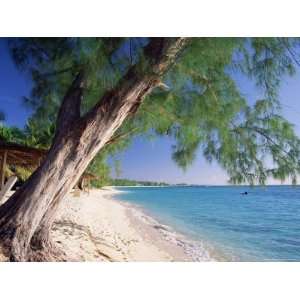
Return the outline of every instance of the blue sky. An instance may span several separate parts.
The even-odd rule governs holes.
[[[141,137],[135,139],[129,149],[117,156],[121,163],[121,177],[133,179],[146,180],[163,181],[173,183],[214,184],[227,184],[227,174],[216,164],[207,164],[199,152],[196,160],[192,166],[185,172],[178,168],[171,158],[171,149],[172,143],[170,139],[166,138],[158,138],[153,141],[148,141]],[[27,119],[31,112],[29,108],[24,105],[22,100],[22,96],[29,95],[31,86],[30,80],[15,67],[9,55],[5,40],[0,38],[0,110],[4,111],[6,116],[6,125],[23,127]],[[300,91],[300,71],[294,77],[283,79],[280,91],[280,99],[283,105],[283,114],[291,123],[295,124],[296,133],[300,136],[300,107],[299,103]],[[258,96],[260,91],[248,79],[238,76],[236,80],[243,94],[253,103]],[[277,183],[271,179],[268,183]]]
[[[20,71],[16,69],[10,57],[5,40],[0,38],[0,103],[0,110],[4,111],[6,118],[6,123],[9,125],[13,125],[21,127],[25,124],[26,120],[30,114],[30,110],[26,108],[22,100],[22,96],[27,96],[30,92],[31,84],[30,79],[25,77]]]

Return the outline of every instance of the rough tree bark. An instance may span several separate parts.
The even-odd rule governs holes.
[[[149,62],[148,70],[141,70],[138,65],[131,67],[123,78],[112,91],[106,93],[92,109],[84,116],[80,117],[80,105],[84,80],[84,76],[81,72],[74,81],[63,101],[58,115],[56,136],[47,156],[39,167],[28,180],[5,204],[0,207],[0,242],[9,253],[11,261],[60,260],[60,254],[53,251],[49,234],[57,208],[64,197],[78,180],[88,165],[98,152],[109,140],[130,113],[137,110],[144,97],[160,82],[160,78],[175,61],[178,54],[187,43],[187,38],[152,38],[144,53],[148,56]]]

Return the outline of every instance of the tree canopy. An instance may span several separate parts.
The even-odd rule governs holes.
[[[300,168],[300,142],[293,130],[293,126],[281,116],[278,90],[282,77],[294,75],[298,61],[299,39],[293,38],[192,38],[177,58],[175,63],[164,76],[158,87],[149,95],[137,110],[133,110],[130,115],[101,152],[89,166],[93,171],[108,174],[106,158],[127,147],[134,136],[143,134],[149,137],[160,135],[168,135],[174,141],[172,158],[180,167],[187,168],[194,160],[199,149],[208,161],[216,161],[228,172],[231,182],[238,183],[263,184],[269,176],[282,180],[290,177],[295,184]],[[12,56],[18,67],[31,76],[33,83],[31,96],[23,100],[35,110],[23,131],[13,130],[9,139],[17,139],[28,145],[49,148],[55,132],[57,114],[64,95],[78,72],[84,73],[85,83],[80,113],[84,115],[106,92],[113,88],[122,77],[131,67],[136,66],[141,71],[145,70],[151,58],[147,55],[149,38],[16,38],[8,40]],[[256,101],[255,105],[250,105],[234,79],[236,73],[242,74],[255,82],[264,96]]]

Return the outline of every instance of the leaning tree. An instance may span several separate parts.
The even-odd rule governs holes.
[[[35,108],[34,121],[41,126],[52,126],[54,134],[48,154],[40,166],[14,195],[0,207],[0,233],[1,245],[13,261],[48,260],[60,260],[64,255],[56,250],[50,238],[50,230],[60,203],[96,155],[123,140],[127,141],[136,134],[159,135],[170,135],[174,141],[173,158],[183,169],[194,161],[196,150],[200,148],[207,161],[216,160],[228,173],[232,182],[264,183],[269,176],[283,180],[288,177],[295,181],[299,172],[299,141],[293,131],[292,125],[280,116],[280,104],[276,93],[282,76],[294,74],[299,40],[278,38],[86,38],[22,38],[8,40],[13,59],[20,68],[31,75],[33,83],[32,95],[26,101]],[[254,80],[264,95],[254,105],[249,105],[234,80],[237,73]]]

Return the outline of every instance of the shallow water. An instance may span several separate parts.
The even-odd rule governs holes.
[[[142,207],[159,221],[173,228],[193,240],[206,245],[211,252],[218,253],[226,260],[237,261],[300,261],[300,187],[285,186],[249,187],[241,187],[224,186],[220,187],[159,187],[117,188],[127,193],[118,194],[118,198]],[[241,195],[243,191],[248,191],[248,195]]]

